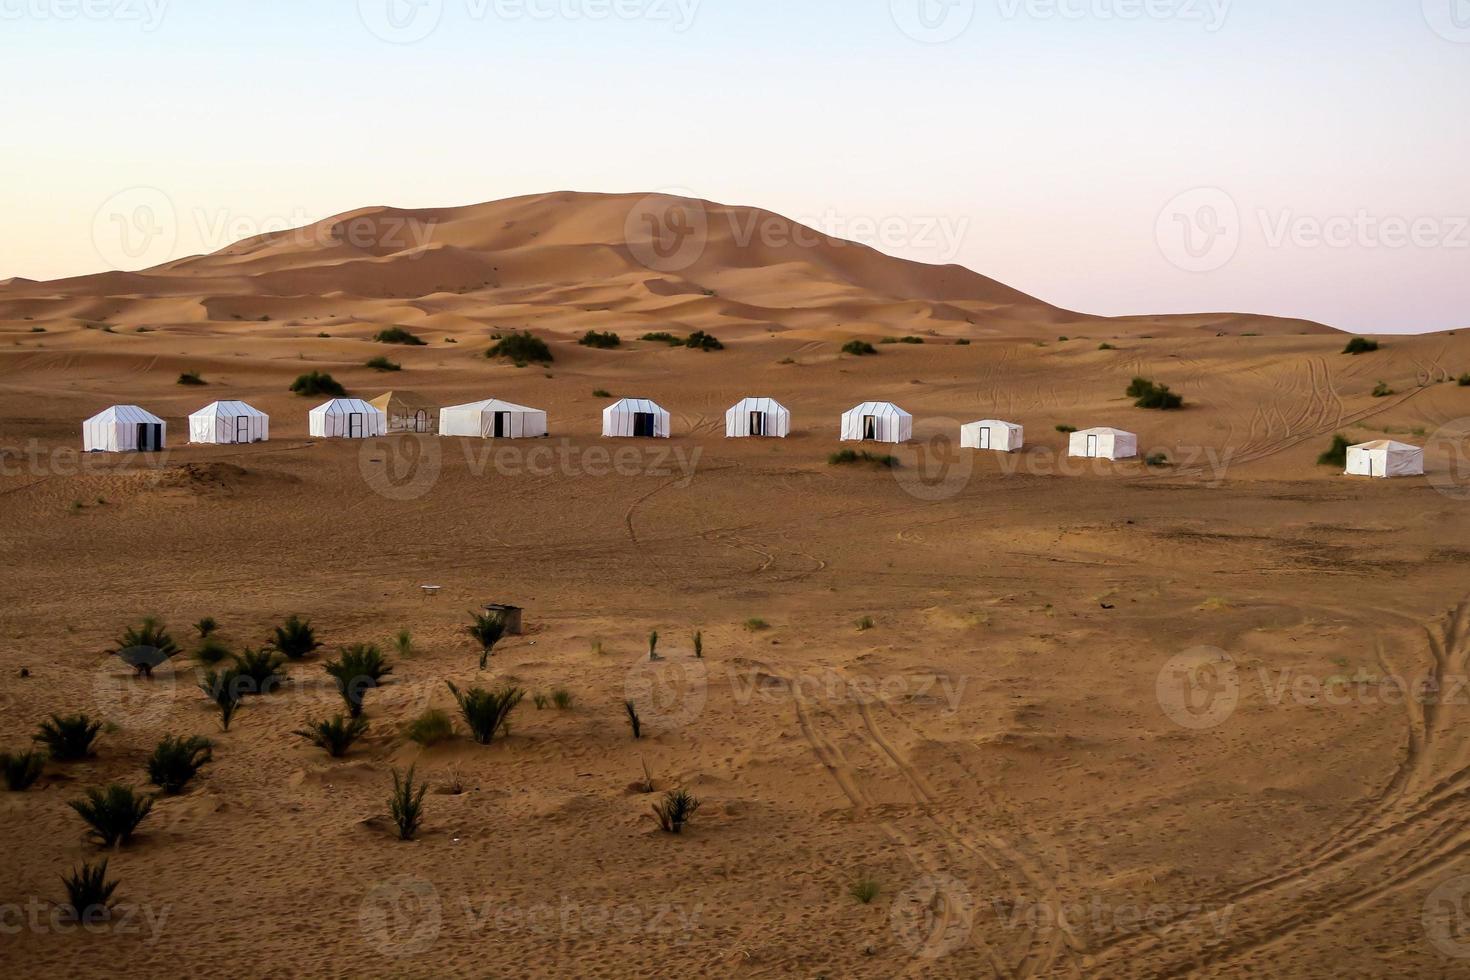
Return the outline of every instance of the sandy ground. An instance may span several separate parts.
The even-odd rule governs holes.
[[[928,304],[853,328],[802,322],[828,299],[810,276],[781,320],[716,329],[729,349],[707,354],[650,343],[594,352],[568,340],[590,316],[575,300],[546,298],[519,319],[500,295],[473,318],[468,294],[430,328],[360,295],[338,298],[335,325],[318,329],[310,300],[271,295],[272,319],[197,314],[202,299],[116,298],[95,281],[0,291],[0,559],[0,747],[20,749],[48,713],[86,711],[110,721],[93,760],[52,766],[34,789],[0,796],[0,832],[9,843],[0,882],[0,967],[7,975],[231,972],[254,976],[1166,976],[1469,976],[1470,812],[1470,588],[1464,419],[1470,416],[1470,335],[1396,339],[1360,358],[1314,326],[1237,317],[1099,321],[1009,298],[1016,320],[996,327],[973,296],[950,298],[978,318],[935,327]],[[412,632],[417,649],[368,700],[369,736],[341,761],[289,734],[338,708],[318,657],[292,666],[287,690],[250,701],[222,734],[184,657],[142,682],[104,653],[124,625],[156,614],[184,639],[194,619],[216,616],[230,645],[256,645],[289,613],[309,616],[328,648]],[[142,786],[145,756],[164,733],[210,735],[216,758],[184,796],[160,799],[135,842],[111,856],[126,916],[91,935],[50,925],[61,873],[98,853],[65,802],[111,780]],[[308,368],[328,369],[358,395],[409,388],[442,405],[494,396],[550,410],[552,438],[527,445],[402,436],[360,444],[312,440],[289,380]],[[485,748],[463,736],[423,750],[401,728],[427,706],[453,707],[445,681],[570,690],[571,710],[517,708],[509,737]],[[830,466],[840,411],[863,399],[892,399],[918,417],[918,437],[895,471]],[[172,449],[159,457],[80,456],[79,421],[115,401],[141,404],[169,420]],[[1428,444],[1428,477],[1356,482],[1314,462],[1334,433]],[[214,398],[242,398],[273,415],[269,445],[185,447],[186,414]],[[597,389],[659,399],[674,415],[674,439],[660,445],[599,440]],[[1128,427],[1173,467],[1062,459],[1059,425]],[[779,397],[796,416],[789,441],[725,441],[723,410],[745,394]],[[385,824],[392,770],[414,764],[433,784],[419,841],[397,843]],[[483,674],[461,624],[488,600],[524,605],[528,632],[503,644]],[[687,786],[704,804],[685,836],[660,834],[636,784],[647,768],[659,789]],[[482,357],[496,327],[544,327],[556,362],[523,370]],[[957,424],[985,416],[1024,423],[1028,450],[1005,457],[955,449]],[[1167,415],[1133,408],[1122,390],[1136,373],[1170,384],[1190,407]],[[927,335],[925,345],[882,345],[876,358],[839,355],[844,338],[900,331]],[[410,323],[431,345],[388,349],[365,338],[385,322]],[[711,328],[722,312],[699,308],[686,319],[650,311],[665,329]],[[871,310],[885,290],[847,271],[842,288]],[[634,741],[622,714],[628,696],[643,706],[645,738]],[[610,311],[595,324],[636,337],[643,322]],[[777,289],[719,255],[742,289]],[[360,366],[385,352],[405,368],[386,378]],[[880,885],[870,905],[848,893],[860,875]],[[646,635],[656,628],[664,661],[647,664]],[[208,387],[176,386],[180,370],[201,370]],[[144,312],[97,324],[105,304]]]

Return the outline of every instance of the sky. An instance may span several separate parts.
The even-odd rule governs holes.
[[[440,207],[548,191],[671,192],[769,209],[916,261],[959,263],[1066,308],[1101,314],[1232,311],[1304,317],[1363,332],[1417,332],[1470,326],[1470,0],[665,0],[0,0],[0,275],[43,279],[149,265],[369,205]]]

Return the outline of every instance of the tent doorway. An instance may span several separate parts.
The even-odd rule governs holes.
[[[493,429],[493,437],[498,439],[507,437],[510,432],[510,427],[511,413],[507,412],[494,412]]]
[[[1089,435],[1087,438],[1087,449],[1086,454],[1088,458],[1096,458],[1099,454],[1099,437],[1095,435]]]
[[[250,440],[250,419],[245,416],[238,416],[235,420],[235,436],[234,441],[237,443],[248,443]]]
[[[877,417],[872,415],[867,415],[863,417],[863,441],[878,441],[878,428]]]
[[[751,436],[758,437],[762,437],[766,436],[766,414],[763,412],[751,412],[749,415],[749,431]]]
[[[653,413],[635,413],[634,422],[634,436],[638,438],[653,438],[655,434],[655,417]]]
[[[1370,476],[1383,479],[1386,475],[1386,471],[1387,453],[1384,454],[1384,458],[1381,464],[1377,453],[1369,453],[1368,455],[1370,472]]]
[[[992,429],[989,427],[982,427],[979,433],[980,437],[979,441],[981,450],[988,450],[992,448]]]
[[[348,417],[347,434],[349,438],[363,438],[364,426],[365,417],[363,413],[350,413]]]
[[[429,417],[426,410],[420,409],[414,414],[414,431],[418,433],[427,433],[429,430]]]
[[[137,447],[140,452],[156,452],[162,448],[162,426],[151,423],[138,423],[137,428]]]

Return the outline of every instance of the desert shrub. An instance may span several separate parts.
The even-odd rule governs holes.
[[[1167,385],[1158,384],[1146,378],[1135,377],[1127,390],[1128,397],[1136,398],[1135,407],[1162,410],[1175,410],[1183,407],[1183,397],[1172,392]]]
[[[431,708],[422,712],[405,727],[405,734],[409,739],[424,747],[430,747],[453,737],[454,733],[452,721],[448,713],[441,709]]]
[[[871,630],[875,627],[875,623],[872,617],[866,615],[857,619],[856,627],[859,632],[863,632]]]
[[[338,690],[353,717],[359,716],[363,709],[363,701],[367,691],[378,687],[382,678],[393,671],[379,649],[372,644],[360,644],[343,648],[339,660],[327,662],[324,669],[334,680]]]
[[[398,372],[402,370],[401,365],[383,356],[377,356],[367,361],[365,367],[382,372]]]
[[[662,342],[674,346],[683,346],[686,342],[686,338],[680,338],[668,332],[659,331],[661,332],[653,332],[643,335],[640,340],[648,342]]]
[[[402,327],[395,326],[383,330],[374,336],[373,340],[378,343],[411,346],[426,346],[426,342]]]
[[[925,344],[924,338],[916,336],[906,336],[898,339],[898,343],[913,345],[921,345]]]
[[[368,727],[366,719],[359,717],[348,718],[340,714],[327,721],[308,722],[305,729],[294,730],[294,734],[326,750],[331,757],[340,758],[346,755],[353,743],[365,733]]]
[[[578,341],[579,345],[599,349],[612,349],[621,346],[621,339],[618,334],[611,332],[600,332],[589,330]]]
[[[843,345],[840,352],[857,356],[875,355],[878,353],[871,343],[862,340],[854,339]]]
[[[26,790],[38,780],[44,769],[45,755],[39,751],[13,752],[0,753],[0,767],[3,771],[7,789],[12,792],[20,792]]]
[[[1458,380],[1458,385],[1462,387],[1470,387],[1470,371],[1461,375]]]
[[[200,372],[196,371],[188,371],[180,374],[177,380],[177,384],[183,386],[203,386],[207,384],[202,378]]]
[[[505,728],[509,715],[525,696],[524,690],[508,685],[492,691],[477,687],[462,693],[451,681],[447,683],[459,706],[462,715],[476,742],[483,745],[491,744],[498,733]]]
[[[402,659],[408,659],[414,656],[416,652],[411,633],[408,629],[401,629],[395,635],[392,641],[395,653]]]
[[[630,700],[624,701],[625,711],[634,740],[641,740],[641,720],[634,702]]]
[[[744,627],[747,631],[754,632],[762,631],[769,628],[768,622],[762,618],[758,617],[751,617],[744,622]]]
[[[1343,434],[1335,434],[1330,448],[1318,457],[1318,465],[1331,465],[1345,468],[1347,463],[1347,451],[1351,443]]]
[[[1059,424],[1054,427],[1058,433],[1069,435],[1078,431],[1077,427],[1069,424]]]
[[[344,397],[347,393],[346,389],[328,373],[312,371],[298,377],[292,384],[290,389],[293,393],[305,397]]]
[[[960,338],[954,342],[956,346],[969,346],[973,343],[971,340],[964,338]]]
[[[238,689],[238,673],[232,669],[221,671],[211,670],[205,673],[199,684],[200,689],[208,696],[219,712],[222,730],[228,731],[231,721],[241,702],[241,695]]]
[[[68,801],[68,805],[88,824],[92,836],[103,847],[127,844],[140,823],[149,815],[154,799],[127,786],[112,784],[104,790],[95,788],[88,789],[86,799]]]
[[[694,332],[684,344],[687,348],[710,352],[724,349],[724,345],[714,336],[700,330]]]
[[[117,657],[134,669],[139,676],[151,678],[153,669],[180,653],[179,648],[162,623],[150,616],[144,619],[140,626],[127,628],[116,641],[116,648],[108,651],[112,655]]]
[[[557,709],[562,711],[569,710],[573,704],[573,697],[567,689],[559,687],[553,689],[551,695],[551,700]]]
[[[309,621],[303,621],[296,615],[292,615],[280,626],[274,628],[271,646],[290,660],[300,660],[323,646],[315,637],[314,629]]]
[[[1396,392],[1385,382],[1379,381],[1372,392],[1372,397],[1376,398],[1380,398],[1392,396]]]
[[[399,835],[401,841],[410,841],[414,840],[422,820],[423,808],[423,799],[428,787],[426,783],[414,786],[415,767],[410,766],[405,776],[401,777],[396,769],[393,770],[394,788],[390,801],[390,811]]]
[[[532,363],[550,363],[554,360],[552,352],[544,340],[528,332],[515,332],[500,338],[486,353],[487,358],[505,358],[519,364]]]
[[[1103,351],[1115,351],[1118,349],[1116,346],[1106,342],[1102,342],[1099,346],[1098,350]]]
[[[862,904],[869,904],[876,898],[880,891],[880,886],[876,879],[866,874],[861,874],[850,883],[848,891],[851,896]]]
[[[693,638],[693,648],[696,659],[703,659],[703,643],[702,632],[696,631]]]
[[[652,661],[658,659],[656,652],[659,636],[658,632],[655,630],[650,633],[649,640],[649,656]]]
[[[267,648],[256,650],[245,648],[238,654],[232,654],[234,681],[237,696],[271,693],[286,677],[281,670],[286,660],[273,649]]]
[[[182,737],[166,736],[155,748],[147,763],[146,767],[150,782],[159,787],[168,795],[180,794],[202,766],[212,760],[212,744],[209,739],[199,736]]]
[[[866,464],[879,468],[897,468],[899,464],[897,457],[890,455],[876,455],[867,451],[857,451],[848,449],[829,454],[828,465],[843,465]]]
[[[195,658],[200,662],[206,664],[216,664],[231,656],[231,652],[227,644],[213,636],[209,636],[202,640],[195,652]]]
[[[595,389],[592,394],[594,398],[608,399],[613,397],[611,393],[604,389]]]
[[[61,905],[62,912],[70,921],[87,924],[108,921],[111,917],[113,895],[120,882],[107,880],[108,859],[103,859],[96,865],[84,862],[69,875],[61,877],[68,897]]]
[[[481,646],[481,654],[479,669],[484,670],[496,644],[503,638],[505,631],[505,624],[501,616],[493,613],[471,611],[472,622],[465,627],[465,632]]]
[[[45,746],[51,759],[58,761],[76,761],[92,755],[94,741],[103,723],[89,718],[86,714],[63,716],[53,714],[49,720],[42,722],[33,740]]]
[[[550,702],[549,696],[543,693],[537,692],[532,697],[533,703],[537,711],[545,710],[549,706]]]
[[[206,616],[197,621],[193,626],[201,639],[207,638],[218,630],[218,622],[212,617]]]
[[[1380,349],[1379,342],[1360,337],[1354,337],[1347,344],[1342,353],[1356,356],[1365,353],[1374,352]]]
[[[663,799],[652,808],[661,829],[665,832],[673,834],[680,834],[701,806],[701,801],[692,796],[687,790],[680,788],[665,793]]]
[[[1166,454],[1160,452],[1148,455],[1145,462],[1148,467],[1161,468],[1167,467],[1171,464]]]

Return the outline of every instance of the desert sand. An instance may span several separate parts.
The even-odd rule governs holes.
[[[247,976],[1470,976],[1470,940],[1449,917],[1469,869],[1470,584],[1462,421],[1470,415],[1470,334],[1386,338],[1375,354],[1343,355],[1345,336],[1319,324],[1229,313],[1110,319],[1060,310],[967,270],[909,264],[845,242],[740,240],[744,222],[793,231],[774,215],[704,203],[700,254],[662,264],[631,224],[642,197],[558,194],[427,213],[376,208],[152,270],[0,287],[1,548],[0,749],[19,751],[48,714],[83,711],[110,721],[91,760],[53,764],[29,792],[0,795],[5,861],[0,971],[8,975],[228,972]],[[215,759],[181,797],[161,797],[134,842],[109,856],[129,918],[92,934],[23,925],[17,916],[61,899],[60,874],[101,854],[65,802],[109,781],[144,787],[147,753],[167,733],[210,736]],[[190,622],[213,615],[231,647],[258,646],[291,613],[309,617],[327,646],[222,732],[185,655],[143,681],[105,652],[125,626],[156,615],[190,648]],[[329,371],[357,397],[408,389],[444,406],[496,397],[549,410],[552,438],[526,445],[399,435],[360,444],[307,438],[307,400],[287,389],[306,370]],[[417,646],[368,702],[369,735],[338,761],[290,732],[340,709],[321,665],[346,643],[388,643],[404,628]],[[571,691],[570,710],[520,705],[503,740],[417,746],[402,727],[427,707],[453,708],[446,682]],[[830,466],[840,412],[864,399],[892,400],[916,416],[918,435],[893,469]],[[1428,445],[1426,478],[1352,481],[1315,461],[1336,433]],[[141,404],[170,422],[166,455],[80,456],[80,421],[113,403]],[[186,415],[217,398],[244,399],[272,416],[269,444],[188,447]],[[661,444],[602,441],[598,390],[656,399],[673,413],[674,438]],[[1126,427],[1173,465],[1066,461],[1060,425]],[[1179,714],[1171,665],[1200,648],[1218,651],[1232,700]],[[795,414],[790,440],[725,440],[723,411],[746,394],[777,397]],[[419,840],[395,841],[386,818],[392,771],[412,765],[432,784]],[[495,600],[524,606],[527,626],[479,670],[465,612]],[[1028,449],[1012,457],[958,450],[958,424],[983,417],[1024,423]],[[484,357],[494,332],[529,328],[551,344],[554,363],[521,367]],[[660,792],[682,785],[704,802],[685,835],[660,833],[649,812]],[[1188,402],[1176,413],[1136,409],[1123,391],[1136,374],[1168,384]],[[711,354],[635,340],[645,332],[704,330],[727,345]],[[1394,681],[1442,680],[1443,697],[1393,697]],[[593,351],[574,341],[586,329],[618,331],[623,348]],[[370,340],[395,324],[428,342],[409,349]],[[622,711],[628,696],[644,706],[645,737],[633,740]],[[873,340],[878,356],[840,354],[851,338]],[[879,886],[867,905],[849,893],[863,875]],[[363,367],[380,354],[403,365],[391,375]],[[665,660],[647,663],[650,630]]]

